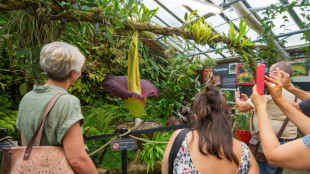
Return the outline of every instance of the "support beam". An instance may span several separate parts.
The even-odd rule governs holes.
[[[182,24],[185,22],[183,21],[171,11],[165,6],[157,0],[154,0],[154,2],[155,2],[165,10],[177,20]]]
[[[288,36],[292,36],[293,35],[302,33],[306,31],[310,31],[310,28],[305,28],[303,29],[291,32],[281,34],[274,36],[277,38],[285,37]],[[258,42],[261,40],[257,39],[259,40],[250,41],[253,42]]]

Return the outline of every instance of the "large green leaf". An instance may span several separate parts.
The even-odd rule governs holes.
[[[19,88],[20,93],[22,96],[27,92],[28,88],[27,83],[25,82],[21,84]]]

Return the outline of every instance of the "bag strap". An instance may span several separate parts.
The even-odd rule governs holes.
[[[170,151],[169,156],[169,169],[168,173],[171,174],[173,173],[173,164],[179,150],[185,137],[189,131],[189,129],[185,129],[187,128],[183,129],[179,132],[179,133],[175,139]]]
[[[277,137],[279,140],[282,135],[284,131],[284,130],[286,127],[288,123],[289,119],[287,118],[286,118],[277,135]],[[252,124],[251,128],[251,132],[255,131],[254,130],[254,125],[253,120],[254,116],[254,112],[253,111],[251,118],[251,124]]]
[[[282,135],[284,131],[284,130],[286,127],[288,123],[289,119],[287,117],[284,122],[277,135],[277,137],[279,140]]]
[[[23,159],[26,160],[28,160],[30,156],[31,150],[32,152],[32,147],[36,138],[37,138],[37,140],[36,145],[39,146],[40,144],[41,139],[46,118],[49,112],[54,105],[57,100],[61,96],[65,94],[56,94],[50,101],[47,106],[43,115],[41,122],[35,132],[27,146],[26,150],[25,151]]]
[[[288,123],[289,119],[287,118],[286,118],[282,126],[277,135],[277,137],[279,140],[282,134],[283,134],[284,130],[286,127]],[[296,95],[295,94],[294,102],[297,103],[297,99],[298,99]]]
[[[254,116],[254,110],[251,115],[251,132],[255,131],[254,130],[254,121],[253,123]]]

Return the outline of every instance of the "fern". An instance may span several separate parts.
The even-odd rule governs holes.
[[[124,103],[119,103],[119,105],[105,104],[97,108],[93,108],[88,106],[82,108],[84,116],[85,116],[84,131],[84,135],[87,136],[92,136],[99,135],[110,134],[114,133],[114,126],[116,122],[127,120],[132,118],[129,114],[127,110],[125,108]],[[109,139],[104,139],[102,140],[98,140],[86,141],[85,143],[91,152],[94,151],[99,148],[106,143]],[[105,155],[106,149],[103,149],[95,155],[92,158],[96,165],[97,166],[101,164],[102,162],[103,156]]]

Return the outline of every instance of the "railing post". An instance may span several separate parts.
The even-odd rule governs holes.
[[[123,150],[122,151],[122,174],[127,174],[127,149]],[[125,133],[129,130],[126,128],[122,128],[121,131],[123,133]],[[123,136],[123,138],[125,138],[128,136]]]

